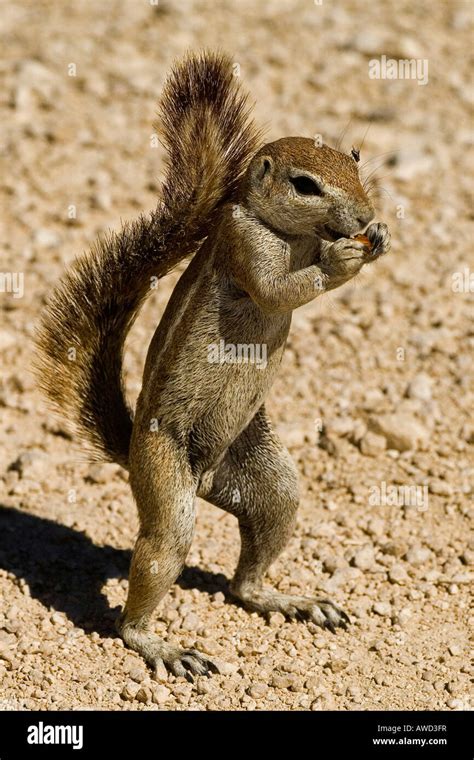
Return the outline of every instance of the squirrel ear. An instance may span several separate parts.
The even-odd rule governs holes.
[[[264,155],[259,158],[253,171],[253,177],[256,182],[261,183],[265,178],[269,177],[273,174],[274,168],[274,163],[272,158],[268,155]]]

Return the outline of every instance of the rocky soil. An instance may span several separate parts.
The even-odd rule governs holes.
[[[0,478],[0,705],[1,709],[252,710],[468,709],[473,704],[468,635],[474,619],[470,606],[474,556],[472,525],[474,477],[472,207],[472,84],[468,76],[472,34],[470,2],[384,0],[382,13],[363,0],[321,3],[308,0],[173,1],[69,2],[2,2],[1,137],[2,272],[23,275],[23,295],[19,280],[2,280]],[[343,149],[362,144],[363,173],[379,176],[378,217],[391,225],[393,252],[347,286],[297,311],[283,367],[269,399],[269,409],[300,470],[302,498],[298,531],[268,577],[280,591],[327,594],[351,614],[352,628],[337,635],[273,614],[268,621],[231,603],[226,591],[240,547],[235,519],[200,501],[197,531],[186,569],[156,614],[155,629],[186,646],[195,646],[217,659],[221,673],[192,683],[159,672],[156,676],[116,637],[112,623],[127,594],[127,567],[138,524],[125,473],[114,465],[87,464],[63,427],[46,409],[29,373],[34,324],[47,294],[67,263],[102,231],[155,206],[163,153],[155,147],[151,125],[160,88],[172,59],[187,49],[217,44],[234,56],[243,83],[256,100],[257,118],[268,125],[268,140],[289,134],[320,135],[334,146],[344,130]],[[136,396],[148,341],[179,273],[172,274],[151,297],[129,339],[126,365],[130,397]],[[381,57],[428,59],[429,81],[369,79],[369,60]]]

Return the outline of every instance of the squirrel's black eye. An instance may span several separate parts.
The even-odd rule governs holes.
[[[320,187],[312,180],[306,176],[299,176],[290,178],[291,183],[299,194],[304,195],[322,196],[323,193]]]

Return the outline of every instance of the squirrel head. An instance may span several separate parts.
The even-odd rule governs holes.
[[[311,138],[287,137],[265,145],[254,157],[248,167],[244,180],[246,205],[250,212],[278,231],[294,236],[318,236],[331,242],[340,237],[350,237],[365,228],[374,216],[374,210],[361,184],[357,164],[359,152],[355,151],[349,156],[324,145],[317,147]]]

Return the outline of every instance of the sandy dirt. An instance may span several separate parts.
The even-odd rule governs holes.
[[[385,0],[375,13],[373,2],[292,0],[195,2],[160,0],[158,6],[142,1],[2,2],[1,141],[2,272],[23,276],[23,289],[2,278],[0,478],[0,709],[247,710],[469,709],[473,702],[468,638],[474,614],[469,608],[473,569],[474,433],[472,219],[472,84],[468,76],[472,34],[472,5],[468,2]],[[172,59],[187,50],[217,44],[233,56],[244,87],[250,90],[269,140],[292,134],[322,137],[331,146],[341,138],[344,151],[362,143],[363,173],[380,177],[376,217],[390,224],[393,252],[352,282],[296,312],[285,360],[267,406],[300,471],[302,496],[298,529],[287,549],[269,573],[269,582],[282,591],[328,595],[351,615],[353,626],[335,634],[273,614],[268,621],[231,603],[226,589],[240,549],[236,519],[200,501],[195,539],[185,571],[156,613],[155,630],[186,646],[194,645],[219,661],[221,673],[192,683],[171,676],[154,678],[138,655],[124,648],[112,624],[127,594],[127,569],[138,521],[125,474],[118,466],[85,464],[63,425],[51,418],[29,372],[34,324],[46,296],[67,264],[102,231],[155,206],[163,157],[151,128],[159,91]],[[128,391],[136,397],[147,346],[179,271],[160,282],[129,337],[126,361]],[[369,78],[369,61],[382,57],[428,61],[428,82]]]

